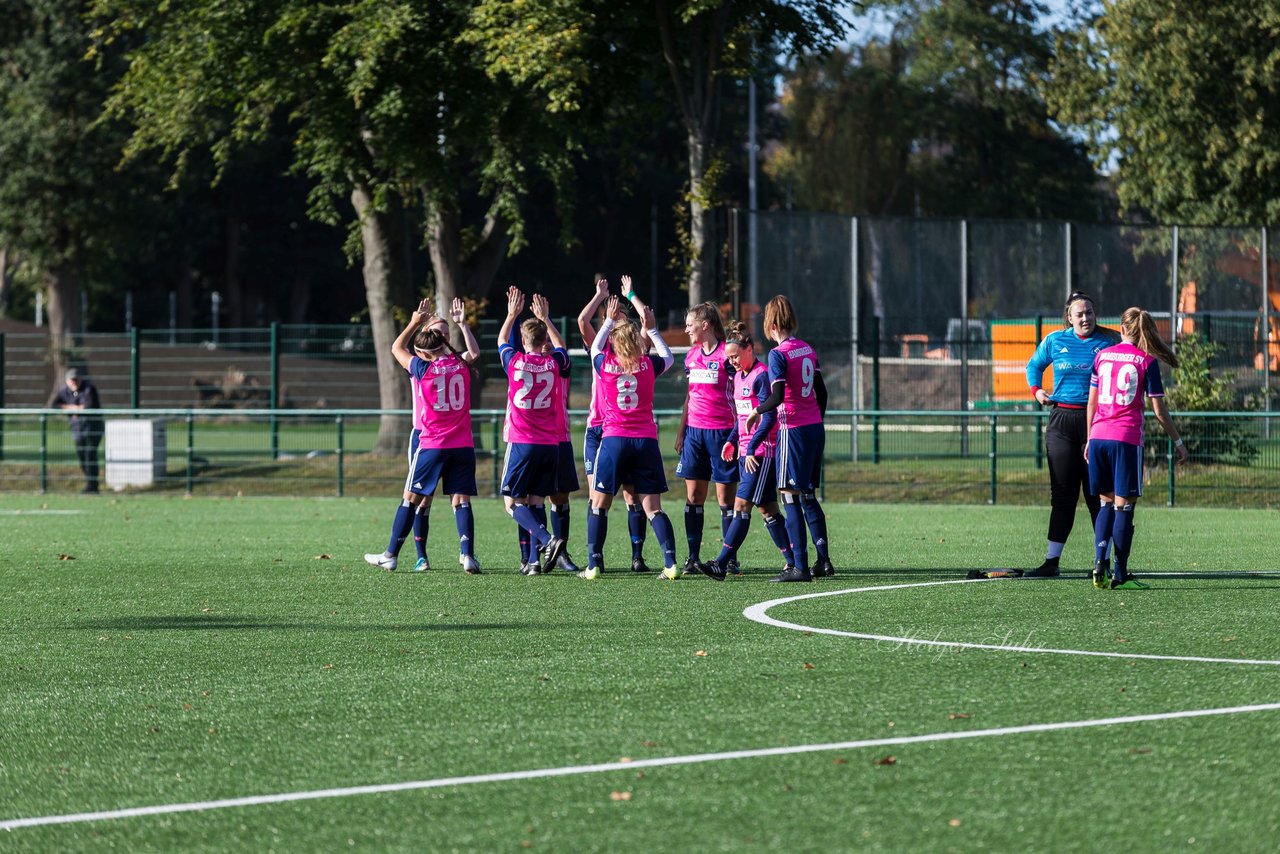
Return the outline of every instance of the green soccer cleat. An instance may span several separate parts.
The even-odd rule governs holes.
[[[1108,589],[1109,585],[1110,565],[1109,559],[1104,559],[1095,562],[1091,575],[1093,586],[1098,589]]]

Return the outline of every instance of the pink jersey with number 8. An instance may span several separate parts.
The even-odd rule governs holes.
[[[631,372],[617,360],[611,348],[606,347],[600,358],[597,381],[600,389],[599,402],[603,418],[603,437],[657,438],[657,428],[653,414],[654,385],[656,376],[653,357],[642,356],[637,370]]]

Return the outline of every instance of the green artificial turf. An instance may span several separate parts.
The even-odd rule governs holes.
[[[697,576],[671,583],[630,573],[625,514],[614,508],[604,576],[592,583],[561,573],[531,579],[518,575],[514,527],[495,501],[477,501],[478,578],[459,571],[453,518],[442,502],[431,517],[431,572],[413,575],[411,542],[396,574],[369,568],[360,556],[384,547],[395,500],[0,497],[0,639],[0,820],[712,753],[929,735],[1280,702],[1280,666],[1134,658],[1141,654],[1280,661],[1280,578],[1237,575],[1274,569],[1280,522],[1275,512],[1139,508],[1131,569],[1151,579],[1151,591],[1095,591],[1083,577],[1093,555],[1082,523],[1063,557],[1068,578],[903,586],[964,579],[967,569],[1035,566],[1043,556],[1044,508],[827,504],[837,577],[806,586],[765,584],[780,562],[757,517],[743,555],[748,574],[721,584]],[[312,800],[0,830],[2,850],[689,850],[1269,850],[1280,835],[1280,710],[742,758]],[[870,587],[888,588],[775,604],[768,615],[812,630],[781,629],[745,619],[743,609],[770,599]],[[571,553],[585,559],[585,511],[575,502]],[[986,643],[997,650],[924,646],[910,640]],[[1038,652],[1013,647],[1122,653],[1118,658]],[[681,557],[685,553],[678,504],[672,507]],[[827,635],[818,630],[866,633],[875,639]],[[660,562],[650,534],[648,562]]]

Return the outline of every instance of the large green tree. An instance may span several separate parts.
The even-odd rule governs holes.
[[[87,4],[78,0],[23,0],[12,4],[0,19],[0,245],[20,256],[46,295],[52,362],[59,370],[78,355],[76,336],[81,326],[80,290],[105,273],[128,248],[127,229],[140,184],[138,176],[116,169],[120,149],[128,132],[118,123],[99,120],[110,74],[111,56],[99,56],[100,63],[86,59],[91,43],[89,28],[82,18]]]
[[[1060,121],[1079,127],[1087,136],[1092,156],[1101,167],[1114,167],[1117,191],[1123,207],[1141,209],[1161,220],[1197,224],[1273,223],[1280,215],[1280,5],[1242,0],[1207,0],[1191,5],[1175,0],[1104,0],[1098,14],[1063,36],[1048,97]]]
[[[489,35],[484,41],[489,63],[547,92],[560,92],[566,104],[613,94],[601,86],[622,72],[641,76],[656,69],[667,79],[666,87],[684,130],[687,183],[684,194],[684,282],[692,305],[715,297],[712,278],[715,267],[714,209],[721,190],[715,183],[726,171],[718,148],[725,92],[733,80],[748,76],[772,62],[777,54],[797,55],[830,51],[844,37],[848,24],[844,14],[861,4],[847,0],[625,0],[606,5],[598,0],[512,3],[507,0],[479,0],[477,16],[485,20]],[[567,50],[565,34],[572,34],[580,52]]]
[[[219,3],[157,4],[140,0],[97,0],[96,10],[107,38],[140,32],[139,46],[128,53],[129,68],[111,101],[113,111],[132,120],[138,127],[127,150],[131,156],[158,149],[181,165],[195,150],[210,146],[221,164],[280,125],[287,128],[295,155],[294,169],[315,181],[311,212],[322,220],[337,221],[349,209],[354,227],[348,249],[361,260],[378,364],[382,408],[408,408],[407,385],[389,350],[397,331],[392,307],[409,295],[405,266],[410,208],[421,211],[439,301],[484,293],[503,255],[521,240],[521,200],[539,174],[559,185],[573,151],[566,111],[548,109],[546,94],[493,77],[463,40],[471,25],[472,4],[461,0],[438,0],[426,4],[401,0],[225,0]],[[380,426],[377,449],[390,452],[403,445],[403,424],[388,416]]]
[[[1053,126],[1043,94],[1054,45],[1054,32],[1044,25],[1045,4],[1028,0],[892,0],[876,4],[888,23],[852,50],[800,65],[788,81],[782,105],[787,128],[769,168],[776,180],[792,183],[798,204],[826,211],[962,216],[1091,218],[1096,214],[1095,174],[1082,147]]]

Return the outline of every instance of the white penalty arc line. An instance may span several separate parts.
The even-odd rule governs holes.
[[[1222,664],[1268,666],[1280,666],[1280,660],[1271,660],[1134,653],[1024,646],[1020,645],[937,640],[822,628],[779,620],[769,616],[767,612],[777,606],[806,600],[854,594],[961,584],[990,583],[992,579],[957,579],[941,581],[919,582],[843,589],[804,594],[771,600],[748,607],[742,613],[747,619],[769,626],[810,633],[908,645],[953,649],[974,649],[1037,654],[1048,654],[1141,660],[1177,661]]]
[[[1280,711],[1280,703],[1263,704],[1048,723],[975,730],[711,753],[432,779],[428,780],[251,796],[218,800],[147,806],[105,811],[0,820],[0,829],[7,831],[28,827],[72,824],[146,816],[205,811],[323,799],[570,776],[598,773],[812,753],[942,742],[1194,718],[1261,712]]]

